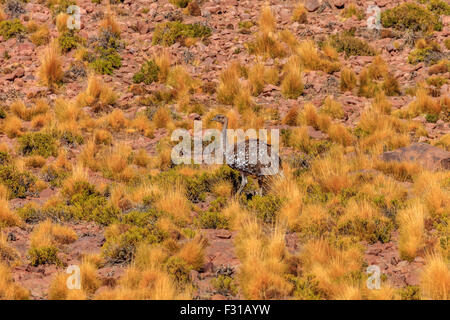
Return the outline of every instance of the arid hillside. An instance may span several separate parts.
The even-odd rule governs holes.
[[[450,3],[446,0],[366,0],[0,0],[0,299],[444,299],[450,299]],[[185,129],[193,136],[195,120],[205,129],[223,129],[216,119],[226,119],[229,129],[277,129],[283,174],[259,179],[251,175],[241,193],[241,172],[221,164],[175,164],[172,157],[174,129]]]

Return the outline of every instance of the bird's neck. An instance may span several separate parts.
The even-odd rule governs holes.
[[[227,130],[228,120],[226,119],[223,125],[222,134],[222,140],[223,154],[225,155],[227,143]]]

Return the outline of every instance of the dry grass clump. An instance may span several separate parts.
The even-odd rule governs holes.
[[[260,225],[256,220],[248,218],[243,221],[239,229],[239,233],[236,239],[236,252],[242,263],[239,270],[239,280],[242,291],[245,297],[249,299],[281,299],[287,297],[290,293],[292,289],[292,285],[286,280],[285,276],[287,272],[286,253],[284,234],[284,230],[278,227],[269,234],[264,234]]]
[[[160,53],[154,56],[155,64],[159,67],[159,71],[158,76],[159,81],[164,82],[166,81],[168,76],[171,64],[171,56],[168,50],[167,49],[163,49]]]
[[[103,20],[101,21],[100,26],[101,29],[108,30],[115,34],[115,35],[120,36],[121,30],[120,26],[116,19],[115,15],[111,9],[112,8],[108,8],[108,9]]]
[[[181,187],[177,186],[171,190],[168,190],[162,194],[158,199],[155,205],[159,210],[164,212],[170,215],[175,221],[179,221],[181,223],[188,223],[191,219],[190,211],[191,212],[189,203],[186,197],[184,192]]]
[[[77,236],[74,230],[69,227],[52,223],[50,220],[46,220],[38,225],[33,231],[30,239],[30,243],[31,247],[37,248],[47,246],[53,246],[61,244],[69,244],[77,240]]]
[[[8,117],[8,121],[3,122],[3,127],[2,129],[4,133],[9,137],[7,138],[13,138],[21,136],[23,134],[22,127],[22,122],[19,118],[15,116],[10,116],[12,117]]]
[[[2,232],[0,235],[0,264],[5,264],[10,266],[20,262],[20,256],[16,249],[9,244],[6,237]]]
[[[278,212],[277,219],[279,224],[286,226],[289,230],[296,231],[303,227],[304,217],[304,213],[302,210],[304,193],[298,185],[292,173],[285,164],[284,173],[284,177],[277,177],[273,179],[270,192],[275,194],[281,198],[284,198],[289,195]]]
[[[62,81],[63,75],[62,63],[62,58],[60,53],[60,49],[57,41],[52,41],[49,45],[43,52],[40,59],[41,64],[38,70],[38,77],[42,84],[52,89],[58,84]]]
[[[48,44],[50,40],[50,31],[47,25],[43,24],[35,31],[30,35],[30,38],[31,42],[37,46]]]
[[[4,11],[3,6],[0,6],[0,22],[6,20],[7,20],[7,16],[5,12]]]
[[[286,52],[285,48],[279,40],[279,36],[276,32],[276,21],[272,13],[271,7],[267,5],[262,8],[262,10],[259,21],[259,31],[256,36],[254,41],[250,43],[246,43],[246,46],[250,53],[260,55],[264,57],[270,57],[275,58],[284,56]]]
[[[343,118],[345,114],[341,103],[335,100],[332,96],[329,96],[324,100],[323,105],[320,111],[325,113],[331,116],[332,118],[337,119],[341,119]]]
[[[375,161],[373,166],[374,168],[394,177],[396,179],[400,181],[412,181],[422,170],[421,166],[414,162],[403,161],[401,162],[393,161],[389,162],[381,161]]]
[[[82,257],[82,262],[80,266],[80,271],[81,289],[69,289],[67,285],[68,278],[71,274],[63,273],[57,273],[53,279],[49,287],[48,296],[50,300],[84,300],[91,295],[101,286],[101,282],[97,275],[97,268],[101,261],[98,256],[90,255]]]
[[[342,92],[351,91],[355,88],[357,84],[357,80],[355,72],[352,69],[345,67],[341,69],[340,84],[340,89]]]
[[[4,197],[0,198],[0,228],[7,227],[17,226],[21,224],[22,223],[20,217],[14,212],[10,210],[8,200]]]
[[[176,258],[170,258],[167,251],[161,247],[147,244],[140,244],[137,248],[133,265],[126,269],[125,273],[119,280],[117,285],[113,288],[104,290],[98,293],[95,298],[101,300],[121,300],[125,299],[134,300],[139,300],[143,299],[152,300],[169,300],[188,299],[192,298],[192,289],[186,278],[182,278],[181,274],[182,270],[179,270],[180,274],[176,274],[171,271],[170,262],[181,261]]]
[[[101,77],[91,74],[88,79],[88,82],[86,90],[78,95],[76,100],[79,107],[91,106],[94,112],[104,111],[108,106],[114,105],[117,99],[117,96],[111,87],[104,83]]]
[[[326,47],[328,55],[323,54],[325,53],[320,52],[315,43],[311,40],[305,40],[300,42],[296,49],[296,53],[300,60],[301,65],[306,69],[313,70],[321,70],[328,73],[332,73],[337,71],[341,68],[339,62],[335,61],[338,57],[336,52],[328,46]]]
[[[445,186],[446,182],[449,177],[449,174],[444,172],[438,172],[422,171],[414,181],[414,189],[417,196],[422,198],[430,214],[434,217],[444,217],[449,212],[450,204],[450,193]]]
[[[219,79],[219,84],[217,90],[217,98],[221,103],[228,104],[232,104],[236,96],[240,90],[240,84],[239,80],[241,72],[241,68],[239,62],[233,62],[220,74]]]
[[[21,287],[14,282],[10,269],[2,263],[0,263],[0,299],[5,300],[27,300],[30,294],[29,290]]]
[[[427,216],[426,210],[423,204],[418,201],[416,201],[403,210],[400,210],[397,216],[397,220],[399,227],[399,251],[403,259],[413,260],[424,246],[425,235],[424,220]]]
[[[363,256],[360,249],[354,246],[340,249],[334,247],[324,239],[310,241],[305,245],[300,258],[302,263],[303,271],[307,274],[311,274],[316,282],[318,288],[326,298],[333,299],[361,299],[362,295],[361,284],[351,278],[352,273],[356,273],[360,272],[363,260]]]
[[[297,99],[303,92],[304,87],[302,77],[302,71],[298,68],[291,68],[285,76],[281,83],[281,91],[284,96],[289,99]]]
[[[114,180],[123,181],[129,181],[135,176],[135,172],[131,166],[129,166],[129,159],[131,158],[132,152],[131,147],[123,143],[120,143],[109,149],[102,155],[103,160],[101,165],[101,169],[105,176]]]
[[[422,113],[426,113],[438,115],[441,111],[441,105],[438,100],[434,99],[430,96],[425,88],[419,88],[416,93],[416,99],[410,103],[408,107],[406,112],[409,117],[413,117],[418,115]]]
[[[298,3],[294,10],[292,14],[292,20],[301,24],[306,23],[307,23],[307,11],[305,8],[303,3]]]
[[[338,124],[334,123],[329,126],[329,127],[327,131],[329,136],[331,140],[342,145],[346,147],[352,145],[354,141],[354,138],[347,128],[345,127],[341,124],[337,123]]]
[[[282,123],[285,124],[292,126],[296,126],[298,122],[298,118],[300,113],[298,105],[294,105],[289,109],[287,113],[282,120]]]
[[[426,263],[422,271],[421,276],[421,280],[420,285],[422,294],[427,298],[435,300],[448,300],[450,296],[450,274],[449,265],[447,261],[438,253],[427,255],[426,259]]]
[[[68,29],[67,27],[67,23],[69,18],[69,15],[63,12],[60,12],[56,17],[55,23],[58,31],[61,33],[62,33]]]
[[[351,186],[353,182],[353,178],[348,173],[350,169],[350,165],[345,158],[341,148],[336,148],[331,150],[326,156],[313,162],[311,169],[314,177],[324,191],[338,194],[342,190]]]
[[[27,107],[23,101],[24,100],[18,100],[14,102],[10,105],[10,109],[13,114],[17,116],[21,119],[27,121],[32,120],[35,116],[40,115],[46,114],[50,108],[47,102],[43,99],[38,99],[32,107]]]

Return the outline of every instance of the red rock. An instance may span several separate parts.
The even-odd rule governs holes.
[[[314,12],[315,11],[319,8],[320,4],[320,1],[318,0],[306,0],[304,4],[305,8],[310,12]]]
[[[450,152],[444,150],[440,148],[432,146],[428,144],[424,143],[414,143],[409,146],[392,151],[383,153],[380,157],[385,161],[415,161],[419,163],[426,168],[430,170],[445,169],[450,170]]]

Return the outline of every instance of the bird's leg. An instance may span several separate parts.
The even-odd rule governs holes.
[[[261,177],[259,180],[258,178],[259,192],[257,194],[261,196],[263,196],[263,180]]]
[[[241,185],[238,190],[237,189],[236,195],[239,195],[246,185],[248,181],[247,182],[247,177],[242,172],[241,175],[241,179],[242,177]]]

